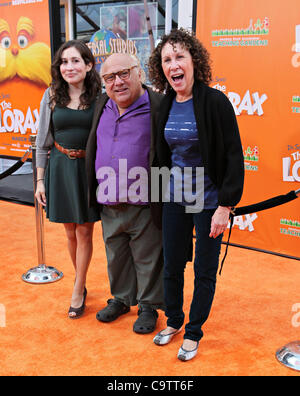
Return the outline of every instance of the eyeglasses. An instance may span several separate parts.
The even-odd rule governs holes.
[[[116,73],[112,73],[103,75],[102,78],[104,79],[105,83],[112,84],[115,80],[117,75],[121,80],[126,80],[130,78],[130,73],[133,68],[137,67],[137,65],[135,65],[130,68],[126,69],[124,69]]]

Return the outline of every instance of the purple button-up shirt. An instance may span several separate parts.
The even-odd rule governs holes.
[[[138,98],[121,116],[116,104],[113,100],[109,99],[103,110],[99,123],[97,131],[97,149],[95,165],[96,175],[99,185],[97,191],[97,199],[99,203],[109,205],[121,203],[148,204],[148,187],[149,157],[151,138],[151,125],[150,102],[149,96],[147,90],[140,98]]]

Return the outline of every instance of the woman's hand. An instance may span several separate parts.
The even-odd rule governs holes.
[[[44,182],[41,178],[41,180],[38,180],[37,183],[35,196],[39,204],[43,205],[41,206],[46,206],[46,200],[45,189]]]
[[[211,231],[209,237],[211,237],[216,238],[226,230],[228,224],[230,212],[231,208],[229,207],[219,206],[215,212],[212,218],[211,227]]]

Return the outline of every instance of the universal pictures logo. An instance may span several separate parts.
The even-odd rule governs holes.
[[[296,52],[295,53],[292,57],[291,64],[292,62],[293,67],[297,68],[300,67],[300,25],[297,25],[295,29],[296,35],[296,41],[292,48],[292,52]]]
[[[6,310],[4,305],[2,304],[0,304],[0,328],[2,328],[6,327]]]

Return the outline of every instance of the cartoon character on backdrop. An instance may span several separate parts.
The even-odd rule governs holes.
[[[48,86],[51,80],[50,65],[51,54],[49,46],[42,42],[35,42],[35,28],[31,19],[21,16],[18,21],[15,32],[11,27],[6,20],[0,18],[0,48],[2,60],[0,67],[0,83],[9,80],[19,78],[23,80],[28,80],[34,84]]]

